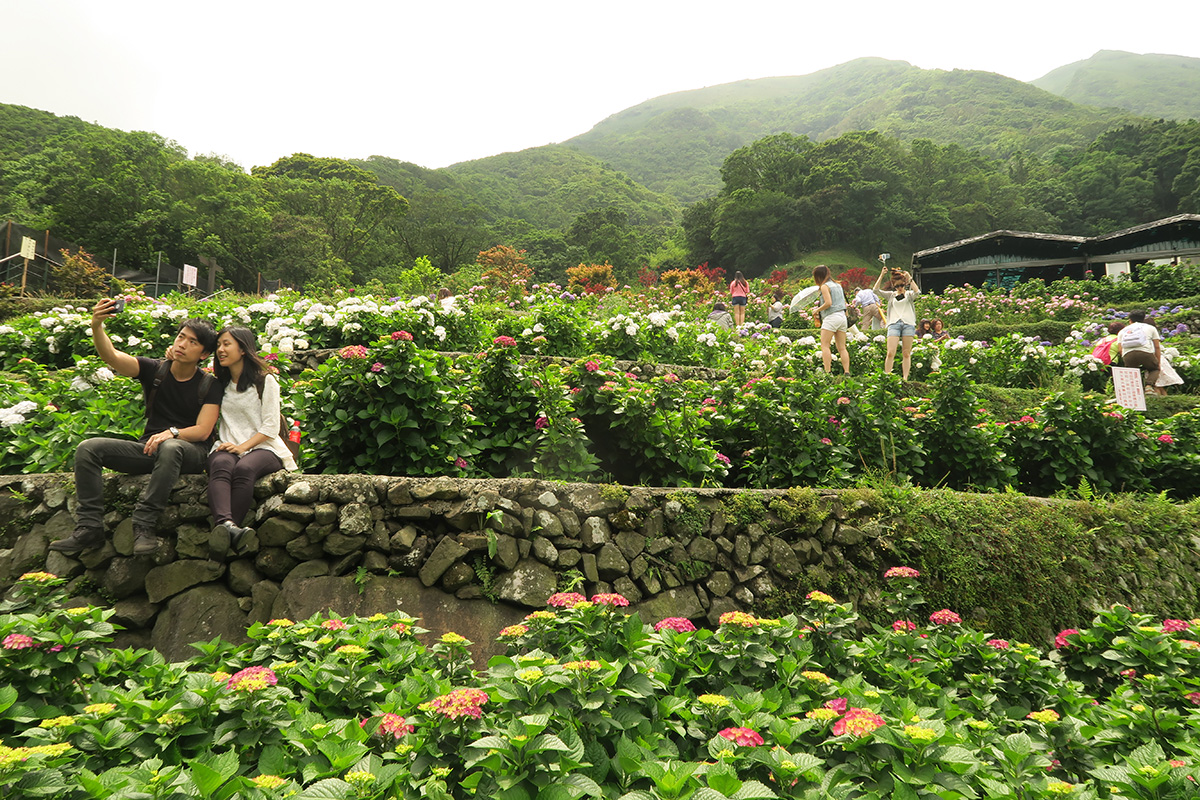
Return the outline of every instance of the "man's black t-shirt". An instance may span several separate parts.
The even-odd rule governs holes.
[[[202,406],[198,395],[202,372],[198,368],[192,378],[184,382],[178,382],[169,370],[157,390],[153,406],[140,440],[144,442],[152,435],[172,427],[185,428],[195,425]],[[153,386],[155,376],[162,361],[139,356],[137,360],[139,365],[138,381],[142,384],[144,393],[147,397]],[[223,396],[223,388],[218,380],[213,379],[205,400],[205,404],[220,404]]]

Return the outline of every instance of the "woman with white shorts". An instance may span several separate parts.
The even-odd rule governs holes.
[[[848,351],[846,345],[846,333],[848,328],[845,295],[841,286],[830,279],[828,266],[820,265],[813,270],[813,282],[820,288],[821,304],[813,312],[814,321],[820,321],[822,355],[824,371],[829,375],[832,365],[831,342],[836,341],[840,359],[845,374],[850,375],[850,364]]]

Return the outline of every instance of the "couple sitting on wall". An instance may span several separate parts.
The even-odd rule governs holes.
[[[118,301],[105,298],[93,308],[91,327],[97,354],[115,373],[139,380],[144,391],[146,424],[140,440],[90,438],[78,445],[75,462],[77,528],[69,537],[50,543],[49,548],[72,556],[105,545],[102,469],[106,467],[124,473],[152,476],[133,509],[134,555],[152,555],[159,547],[156,523],[180,474],[204,472],[206,461],[209,475],[208,498],[215,525],[209,543],[212,556],[222,561],[229,547],[238,552],[250,530],[241,526],[252,502],[254,481],[281,468],[298,468],[280,433],[280,386],[258,354],[254,333],[245,327],[227,327],[218,335],[208,321],[192,318],[183,322],[164,359],[139,358],[117,350],[104,327],[106,319],[120,312]],[[215,376],[200,367],[216,351]]]

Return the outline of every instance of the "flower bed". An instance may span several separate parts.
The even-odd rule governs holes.
[[[802,613],[777,620],[733,611],[712,631],[674,621],[654,626],[621,613],[618,597],[556,596],[552,606],[499,633],[509,650],[477,673],[456,633],[422,644],[416,621],[392,614],[361,619],[318,616],[300,623],[280,618],[252,629],[250,644],[202,643],[191,661],[168,664],[151,652],[107,649],[109,611],[62,606],[61,580],[42,572],[23,576],[14,597],[0,608],[0,790],[13,797],[320,797],[324,798],[607,797],[641,798],[1144,797],[1194,797],[1200,716],[1200,620],[1154,620],[1119,606],[1100,613],[1089,628],[1062,631],[1051,651],[971,629],[951,610],[925,607],[915,569],[887,570],[895,624],[864,631],[850,607],[823,593],[811,593]]]

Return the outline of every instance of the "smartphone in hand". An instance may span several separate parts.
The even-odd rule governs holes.
[[[124,312],[126,301],[124,297],[112,298],[113,302],[113,306],[111,314],[114,315]]]

